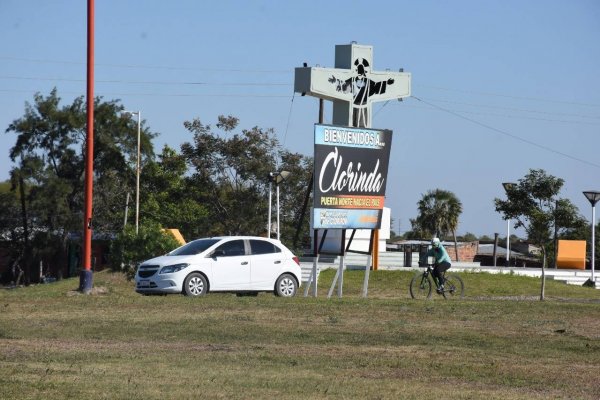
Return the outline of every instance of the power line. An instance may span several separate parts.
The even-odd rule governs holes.
[[[429,101],[446,103],[462,105],[484,108],[497,109],[510,111],[514,111],[530,113],[538,114],[555,115],[584,118],[600,119],[600,116],[596,116],[588,115],[567,113],[548,111],[525,109],[510,107],[495,106],[482,104],[467,103],[447,100],[424,98]]]
[[[246,82],[228,83],[192,81],[140,81],[118,80],[96,80],[97,83],[106,83],[155,85],[208,86],[234,87],[238,86],[245,87],[275,87],[292,86],[288,83],[274,83]],[[548,115],[557,115],[571,117],[593,119],[600,119],[600,117],[580,114],[562,113],[547,111],[516,108],[514,107],[506,107],[469,103],[437,99],[430,99],[424,98],[424,100],[476,107]],[[586,122],[566,120],[562,120],[539,118],[529,116],[498,114],[487,114],[470,111],[460,111],[454,110],[454,111],[479,115],[488,115],[509,118],[517,118],[551,122],[583,124],[595,124]],[[84,83],[85,79],[57,78],[31,77],[18,76],[0,76],[0,79],[29,80],[68,82]],[[192,95],[180,94],[160,94],[160,96],[168,96],[179,97]],[[387,101],[374,113],[374,117],[384,108],[388,105],[389,101]],[[135,96],[152,96],[152,93],[134,93]],[[246,97],[254,97],[254,95],[240,95]],[[268,95],[256,95],[256,97],[264,97]],[[288,97],[286,96],[272,96],[275,97]],[[131,95],[129,94],[120,94],[123,95]]]
[[[387,106],[390,100],[387,100],[373,115],[373,119],[377,114],[380,114],[378,113],[382,111],[381,110]]]
[[[185,85],[228,86],[291,86],[291,83],[264,83],[250,82],[228,83],[201,82],[185,81],[139,81],[117,80],[95,80],[96,83],[109,83],[132,84],[163,85]],[[86,82],[86,79],[58,78],[28,77],[15,76],[0,76],[0,79],[26,80],[43,81],[73,82],[80,83]]]
[[[127,92],[123,93],[109,92],[104,92],[98,89],[97,95],[106,97],[110,96],[133,97],[161,97],[200,98],[204,97],[237,98],[290,98],[289,95],[233,93],[229,94],[223,93],[163,93],[141,92]],[[478,115],[493,116],[505,118],[523,119],[548,122],[569,124],[592,125],[599,125],[600,123],[583,121],[563,120],[559,120],[513,115],[487,113],[459,110],[445,110],[449,112],[473,114]],[[34,94],[40,92],[37,90],[0,89],[0,92],[11,93],[30,93]],[[82,92],[64,91],[60,94],[75,95],[82,95]],[[374,117],[382,111],[389,102],[388,100],[374,113]],[[416,106],[406,105],[403,107],[416,108],[421,108]]]
[[[163,93],[141,92],[127,92],[123,93],[109,92],[104,92],[98,89],[97,94],[100,96],[143,97],[176,97],[187,98],[202,97],[241,98],[289,98],[289,95],[268,94],[226,93]],[[459,110],[452,110],[446,109],[446,111],[451,112],[500,117],[505,118],[521,119],[568,124],[591,125],[599,125],[600,122],[594,122],[567,120],[560,120],[514,115],[487,113]],[[11,93],[38,93],[38,90],[1,89],[0,92]],[[62,94],[78,95],[82,95],[82,92],[63,91]],[[374,117],[380,113],[389,102],[388,101],[374,113]],[[406,105],[403,107],[420,108],[414,106]]]
[[[478,112],[473,111],[457,110],[453,110],[447,109],[450,111],[461,113],[477,115],[486,116],[490,116],[506,118],[531,120],[558,123],[572,124],[591,125],[600,125],[600,121],[598,122],[579,121],[571,120],[557,120],[545,118],[540,118],[536,117],[513,115],[501,114]],[[408,107],[420,109],[431,109],[427,107],[412,106],[406,105],[402,107]]]
[[[280,70],[242,69],[210,68],[198,67],[167,66],[153,65],[115,64],[110,64],[96,63],[95,66],[100,67],[109,67],[131,69],[146,69],[169,70],[217,72],[261,73],[276,73],[289,74],[293,73],[293,68]],[[427,85],[413,84],[413,87],[427,88],[437,90],[496,97],[542,102],[561,104],[566,104],[590,107],[600,107],[600,104],[566,101],[543,98],[517,96],[490,92],[450,88],[432,85]],[[85,62],[45,59],[34,59],[18,57],[4,56],[0,56],[0,60],[36,63],[47,63],[67,65],[85,65]]]
[[[174,93],[124,93],[104,92],[96,90],[96,94],[99,96],[130,96],[153,97],[227,97],[250,98],[289,98],[289,95],[273,95],[251,94],[238,94],[208,93],[196,94]],[[0,92],[15,93],[38,93],[38,90],[22,90],[0,89]],[[60,94],[80,95],[84,95],[80,92],[65,91]]]
[[[202,71],[207,72],[231,72],[254,73],[293,73],[292,69],[288,70],[266,70],[234,69],[212,68],[169,66],[134,65],[122,64],[109,64],[95,63],[95,67],[109,67],[131,69],[147,69],[170,70]],[[85,62],[59,60],[39,59],[33,59],[14,57],[0,56],[0,60],[16,61],[36,63],[45,63],[69,65],[85,65]]]
[[[440,87],[436,86],[418,85],[414,85],[412,86],[432,89],[445,91],[456,92],[479,95],[484,96],[489,96],[506,98],[532,101],[553,103],[560,104],[565,104],[590,107],[600,107],[600,104],[596,104],[555,100],[545,98],[525,97],[510,95],[487,92],[483,92]]]
[[[294,92],[291,100],[290,107],[287,120],[286,127],[284,135],[284,139],[282,145],[283,146],[285,146],[288,131],[291,117],[292,113],[293,103],[294,105],[295,92]]]
[[[528,140],[515,135],[467,117],[455,112],[425,101],[415,96],[410,96],[413,98],[421,102],[439,110],[450,114],[485,128],[509,137],[511,138],[528,144],[564,157],[583,163],[600,169],[600,165],[586,160],[581,159],[571,155],[551,148],[533,141]]]

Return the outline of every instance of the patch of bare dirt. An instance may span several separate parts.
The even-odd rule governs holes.
[[[72,290],[66,293],[68,297],[83,295],[106,295],[110,292],[109,291],[106,287],[100,286],[98,287],[93,287],[90,292],[89,294],[85,294],[82,292],[78,290]]]

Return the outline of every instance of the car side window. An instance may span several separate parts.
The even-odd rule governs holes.
[[[269,254],[276,253],[280,253],[281,249],[272,243],[264,240],[250,240],[250,244],[251,250],[252,255]]]
[[[245,255],[245,249],[243,240],[234,240],[222,244],[215,249],[214,253],[221,253],[221,256],[227,257],[232,256],[240,256]]]

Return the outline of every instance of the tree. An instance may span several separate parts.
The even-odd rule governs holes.
[[[470,242],[477,241],[478,239],[476,235],[470,232],[468,232],[460,237],[459,235],[457,239],[464,242]]]
[[[179,229],[183,236],[189,240],[203,235],[209,225],[208,218],[210,213],[205,204],[205,192],[203,188],[194,184],[194,180],[186,176],[187,172],[186,159],[171,148],[165,145],[157,161],[150,161],[146,164],[142,174],[141,185],[141,199],[142,209],[141,214],[143,222],[156,222],[165,227]]]
[[[557,198],[565,180],[547,174],[543,169],[532,169],[519,182],[506,190],[507,200],[498,199],[494,200],[496,211],[503,214],[505,219],[515,220],[514,228],[524,228],[528,236],[528,240],[538,245],[542,251],[542,278],[540,296],[540,301],[545,299],[545,270],[547,263],[548,246],[552,240],[551,232],[556,227],[566,230],[580,223],[581,218],[578,214],[578,209],[567,199]]]
[[[24,237],[21,244],[25,255],[32,256],[26,245],[31,232],[44,232],[49,241],[39,246],[53,248],[62,266],[67,263],[59,258],[66,256],[68,232],[83,230],[83,178],[85,165],[86,105],[83,97],[78,97],[69,105],[63,106],[55,88],[48,96],[35,94],[33,104],[26,103],[24,116],[13,121],[5,131],[17,135],[15,144],[10,150],[10,159],[17,164],[12,170],[14,189],[20,191]],[[134,175],[130,162],[137,155],[137,126],[131,120],[120,116],[123,108],[118,101],[104,101],[99,96],[95,101],[94,182],[94,230],[112,230],[121,225],[125,194],[132,186]],[[150,158],[153,154],[151,140],[155,135],[144,128],[141,133],[141,152]],[[55,236],[60,238],[60,245],[56,247]],[[34,260],[26,262],[30,265]]]
[[[452,192],[440,189],[435,189],[427,192],[417,204],[419,213],[416,219],[410,219],[413,226],[413,230],[424,234],[433,235],[437,237],[443,237],[449,233],[452,233],[455,245],[456,260],[459,260],[456,233],[459,217],[462,212],[462,204],[458,198]]]
[[[196,185],[204,189],[202,201],[211,212],[210,223],[205,228],[208,235],[260,234],[264,229],[265,225],[266,206],[263,195],[265,191],[267,174],[275,163],[274,153],[276,146],[276,141],[268,131],[263,131],[256,127],[251,131],[246,130],[229,138],[220,136],[211,129],[210,125],[203,125],[198,118],[191,122],[187,121],[183,124],[194,136],[194,143],[184,143],[181,147],[182,153],[193,170],[192,178]],[[238,120],[231,117],[227,118],[221,116],[217,125],[227,135],[237,126]]]
[[[305,238],[310,236],[310,213],[306,212],[302,214],[304,201],[313,169],[313,161],[312,157],[308,157],[285,150],[279,150],[280,164],[275,166],[275,170],[291,172],[284,183],[280,184],[281,222],[281,238],[292,250],[301,250],[292,248],[293,241],[296,235],[297,228],[300,227],[298,237]]]
[[[13,282],[15,285],[19,285],[24,273],[20,266],[20,262],[23,256],[22,248],[23,232],[20,228],[22,223],[21,212],[20,197],[12,186],[10,181],[0,183],[0,230],[2,237],[8,248],[8,260],[11,264],[12,268],[0,277],[0,282],[5,283]]]
[[[203,228],[206,235],[232,235],[245,234],[260,235],[266,232],[267,224],[268,194],[268,173],[280,170],[291,171],[290,177],[280,187],[283,238],[290,244],[293,237],[293,222],[297,220],[296,216],[301,210],[303,199],[312,168],[312,161],[301,155],[282,150],[272,128],[265,130],[257,127],[234,134],[239,121],[234,117],[219,116],[216,127],[222,132],[214,132],[210,125],[204,125],[198,118],[183,124],[193,135],[193,143],[184,143],[181,147],[182,154],[192,170],[190,178],[193,187],[202,188],[203,192],[198,194],[198,200],[207,208],[209,215]]]

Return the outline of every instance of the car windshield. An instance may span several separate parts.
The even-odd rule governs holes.
[[[168,254],[170,256],[176,256],[193,255],[198,254],[204,251],[216,243],[220,241],[220,239],[199,239],[188,243],[180,248],[176,249]]]

